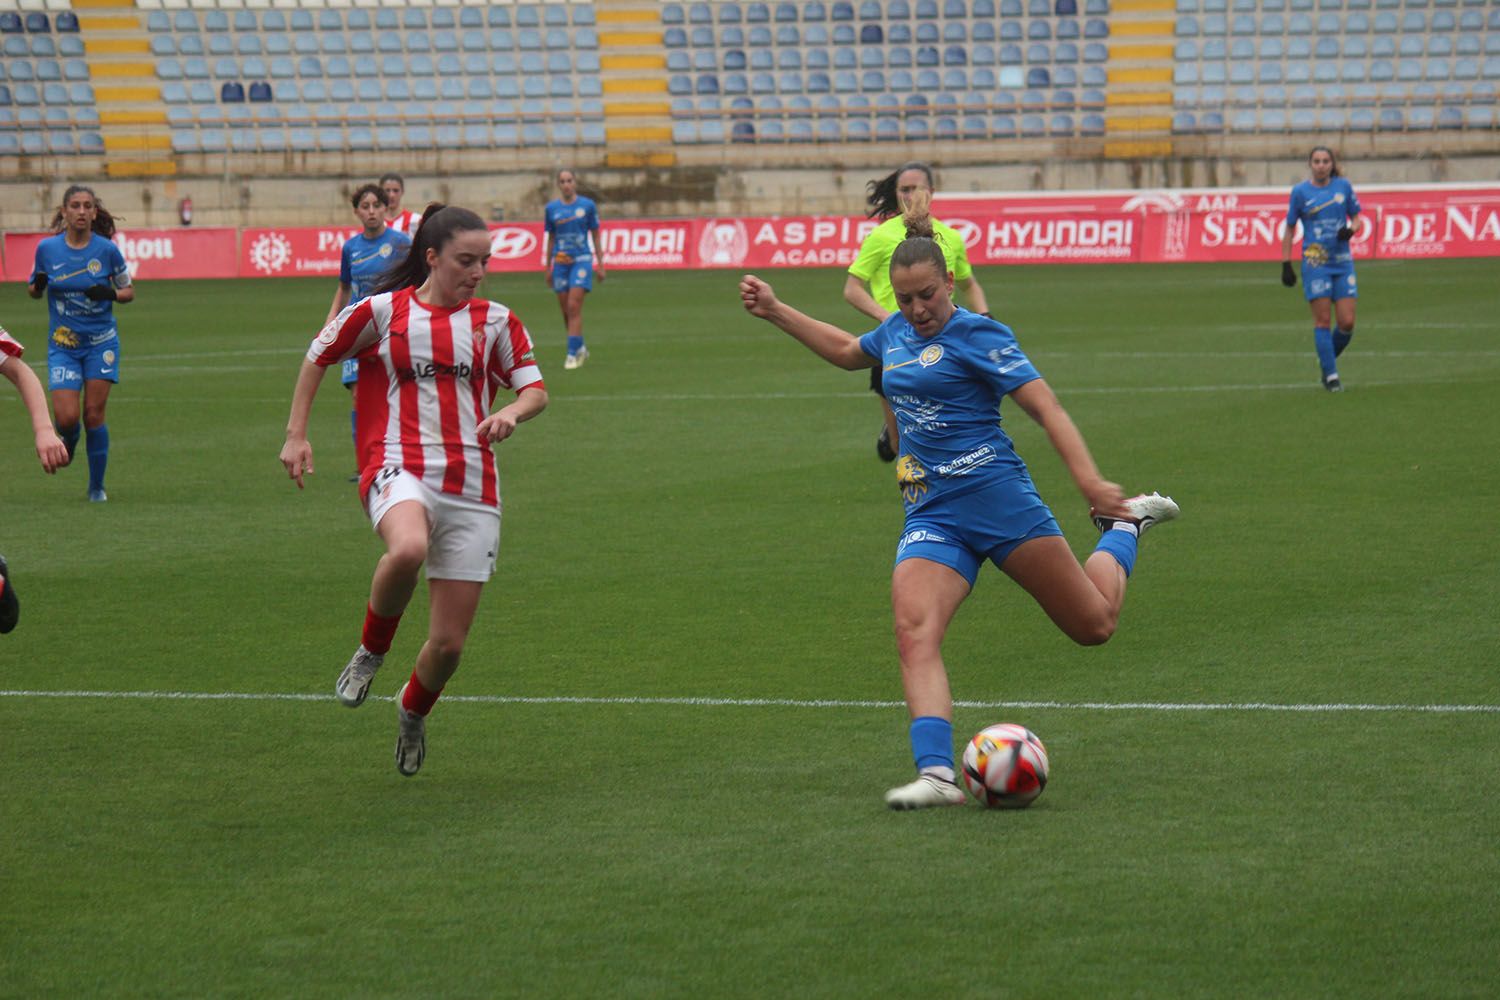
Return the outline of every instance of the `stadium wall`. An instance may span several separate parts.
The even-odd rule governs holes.
[[[605,218],[848,214],[861,210],[867,182],[909,159],[927,155],[937,167],[939,192],[1148,190],[1206,187],[1287,187],[1306,176],[1302,147],[1314,144],[1310,138],[1290,156],[1121,161],[1048,159],[1002,164],[944,166],[938,150],[892,147],[887,160],[793,168],[731,163],[652,169],[615,169],[578,165],[582,190],[598,200]],[[110,210],[131,226],[155,227],[177,225],[181,199],[191,198],[194,226],[339,226],[354,218],[347,199],[354,188],[401,163],[370,163],[369,174],[348,174],[342,180],[271,173],[261,175],[221,174],[168,178],[109,180],[90,174],[52,173],[40,180],[0,183],[0,230],[30,230],[48,224],[67,184],[90,183]],[[461,204],[494,221],[539,220],[544,204],[556,195],[551,163],[533,169],[478,173],[405,172],[407,192],[402,206],[417,209],[433,200]],[[1342,148],[1342,163],[1357,187],[1375,184],[1486,182],[1500,176],[1500,155],[1466,155],[1361,159],[1358,150]]]

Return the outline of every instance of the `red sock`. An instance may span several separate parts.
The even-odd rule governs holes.
[[[383,655],[389,651],[401,617],[400,613],[392,617],[382,617],[375,613],[372,607],[368,605],[362,635],[362,645],[370,652]]]
[[[429,714],[442,691],[428,691],[420,682],[414,670],[404,690],[402,697],[402,706],[408,713],[424,716]]]

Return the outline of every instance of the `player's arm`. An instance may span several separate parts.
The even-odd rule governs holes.
[[[122,304],[133,302],[135,295],[134,289],[125,260],[116,248],[111,251],[114,261],[113,273],[102,283],[90,285],[84,289],[85,296],[92,301],[112,301]]]
[[[594,250],[594,273],[602,281],[605,277],[605,263],[602,248],[602,242],[600,228],[595,227],[590,232]]]
[[[554,236],[549,226],[544,232],[543,272],[544,280],[549,288],[551,287],[551,276],[554,263]]]
[[[1357,237],[1365,227],[1362,214],[1355,212],[1348,216],[1346,221],[1337,234],[1340,240],[1347,241]]]
[[[1063,461],[1080,492],[1093,510],[1105,516],[1126,517],[1128,513],[1124,506],[1124,493],[1119,485],[1104,479],[1097,467],[1081,434],[1044,379],[1039,378],[1026,382],[1008,394],[1046,433],[1054,448]]]
[[[976,313],[988,315],[990,311],[984,291],[972,273],[965,278],[956,282],[964,291],[969,311]]]
[[[331,306],[325,321],[324,325],[330,324],[347,305],[352,293],[351,285],[341,281],[338,285],[332,300]]]
[[[0,353],[0,373],[15,385],[31,419],[37,454],[45,471],[50,474],[69,463],[69,458],[66,447],[56,433],[49,416],[45,394],[40,381],[32,369],[17,358],[12,358]]]
[[[494,442],[503,441],[513,433],[517,425],[531,419],[542,412],[548,404],[548,395],[542,383],[538,382],[524,387],[519,391],[515,400],[491,414],[479,423],[477,431],[479,439]]]
[[[849,370],[873,367],[878,362],[866,354],[860,346],[858,338],[835,326],[812,318],[779,301],[770,285],[753,275],[746,274],[739,285],[744,307],[751,315],[765,319],[793,337],[824,359],[837,366]]]
[[[33,271],[27,285],[27,294],[32,299],[40,299],[44,293],[48,283],[48,276],[41,259],[40,246],[34,260]]]
[[[843,291],[844,299],[857,310],[879,322],[883,322],[891,314],[881,307],[871,294],[866,281],[852,274],[848,274]]]
[[[1288,219],[1284,227],[1281,249],[1282,266],[1281,271],[1281,281],[1284,286],[1289,287],[1295,286],[1297,278],[1291,262],[1292,254],[1292,248],[1295,238],[1295,228],[1296,222],[1294,201],[1293,211],[1289,213]]]
[[[314,473],[311,445],[307,438],[307,433],[312,405],[325,371],[327,367],[303,359],[294,390],[284,445],[279,456],[289,477],[295,481],[299,489],[303,488],[303,475]]]

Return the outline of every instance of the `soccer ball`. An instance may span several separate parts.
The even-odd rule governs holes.
[[[1049,764],[1045,746],[1030,730],[1018,724],[998,724],[987,727],[975,735],[964,751],[962,773],[964,784],[982,805],[994,808],[1024,808],[1040,795],[1048,780]]]

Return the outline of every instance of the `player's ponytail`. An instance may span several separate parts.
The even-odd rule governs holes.
[[[64,208],[73,196],[80,193],[87,193],[94,202],[96,214],[91,226],[93,232],[107,239],[112,238],[116,231],[116,219],[105,208],[94,190],[86,185],[74,184],[65,190],[62,200],[62,204],[55,213],[50,226],[52,232],[61,232],[65,226]]]
[[[934,266],[939,274],[946,274],[948,269],[945,255],[935,236],[934,223],[930,213],[931,192],[927,190],[916,190],[901,215],[907,236],[893,251],[890,264],[892,271],[898,267],[908,267],[921,263],[928,263]]]
[[[405,256],[395,261],[376,283],[372,295],[408,287],[420,287],[427,279],[431,269],[426,257],[428,249],[438,254],[457,232],[475,230],[487,232],[488,227],[478,215],[466,209],[433,201],[423,210],[421,223]]]

